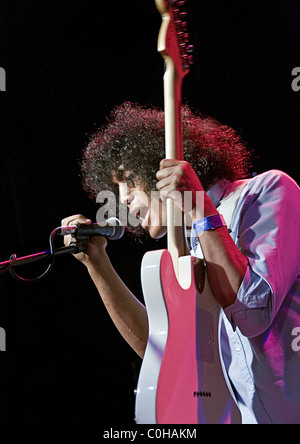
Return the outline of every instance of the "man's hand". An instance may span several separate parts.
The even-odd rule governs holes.
[[[84,252],[73,255],[87,267],[91,264],[96,264],[105,250],[107,243],[106,238],[101,236],[94,236],[89,239],[88,243],[87,248]],[[61,225],[64,226],[70,226],[82,224],[91,225],[92,221],[81,215],[73,215],[62,220]],[[64,236],[64,242],[67,247],[74,239],[71,235],[67,235],[69,236]]]
[[[177,206],[186,214],[191,214],[193,219],[199,219],[204,217],[204,202],[205,192],[200,180],[192,167],[188,162],[168,159],[163,159],[160,164],[160,169],[157,173],[158,182],[156,186],[160,193],[161,200],[165,200],[168,198],[172,198]]]

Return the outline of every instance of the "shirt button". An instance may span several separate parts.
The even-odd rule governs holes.
[[[237,352],[240,352],[241,350],[241,346],[240,345],[236,345],[235,348]]]
[[[252,383],[248,385],[250,386],[248,387],[249,391],[253,392],[255,389],[254,383],[253,385]]]

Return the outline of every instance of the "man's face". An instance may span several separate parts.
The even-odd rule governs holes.
[[[151,237],[155,239],[159,239],[165,235],[167,231],[167,226],[166,205],[159,198],[159,192],[147,193],[144,186],[141,182],[134,184],[133,179],[133,174],[129,171],[123,171],[121,166],[118,173],[112,172],[113,182],[118,185],[119,189],[120,200],[122,204],[127,206],[131,215],[140,220],[143,228],[148,231]],[[122,172],[122,177],[120,180],[120,176],[119,172]]]

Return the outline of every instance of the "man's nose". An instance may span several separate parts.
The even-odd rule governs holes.
[[[122,183],[119,187],[120,199],[121,203],[126,206],[132,202],[133,198],[133,196],[128,187],[126,183]]]

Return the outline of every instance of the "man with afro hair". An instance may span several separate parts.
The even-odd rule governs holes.
[[[96,132],[83,152],[81,167],[83,186],[93,199],[103,190],[109,190],[140,223],[127,228],[139,236],[146,232],[155,239],[166,234],[166,199],[187,192],[192,196],[188,211],[181,203],[180,210],[189,221],[186,241],[192,256],[205,260],[208,279],[214,295],[222,309],[222,335],[221,342],[222,356],[228,376],[234,389],[244,423],[300,423],[300,354],[297,347],[293,347],[300,323],[300,190],[295,181],[281,171],[274,170],[249,178],[252,155],[235,131],[211,118],[194,113],[187,107],[183,107],[184,160],[164,159],[164,113],[156,109],[125,103],[114,110],[106,126]],[[148,339],[148,321],[146,309],[124,284],[112,266],[105,249],[106,238],[94,237],[89,240],[87,249],[76,256],[87,268],[114,323],[122,335],[139,356],[143,358]],[[90,225],[91,221],[80,214],[63,219],[62,225],[84,223]],[[197,192],[203,196],[201,206],[197,204]],[[71,239],[66,237],[66,245]]]

